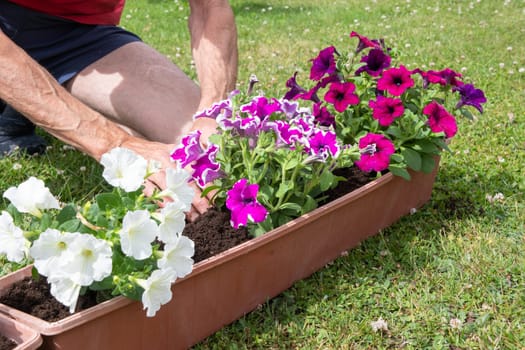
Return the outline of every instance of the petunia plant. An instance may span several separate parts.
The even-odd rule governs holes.
[[[217,134],[211,136],[207,148],[201,147],[200,133],[196,131],[183,138],[182,142],[172,153],[172,159],[180,163],[181,167],[189,167],[196,183],[205,188],[204,194],[213,194],[212,202],[219,207],[225,207],[231,211],[231,223],[233,227],[248,226],[254,235],[258,235],[283,224],[315,208],[323,197],[324,192],[335,186],[339,178],[333,174],[333,170],[350,160],[333,130],[324,127],[309,110],[300,108],[297,102],[268,98],[262,95],[252,96],[236,91],[227,99],[196,115],[196,118],[206,117],[215,118],[219,126]]]
[[[370,39],[353,31],[349,38],[357,38],[357,46],[342,52],[332,46],[325,48],[313,59],[309,76],[312,86],[307,89],[297,82],[297,72],[286,83],[288,90],[284,99],[309,101],[316,117],[321,118],[334,130],[342,144],[357,150],[360,158],[355,159],[355,165],[365,172],[381,172],[388,171],[408,179],[410,175],[406,168],[427,172],[433,170],[435,156],[447,149],[448,140],[457,133],[456,117],[463,115],[472,120],[472,114],[467,105],[482,113],[486,99],[482,90],[475,88],[473,84],[462,81],[462,75],[449,68],[436,70],[409,69],[399,61],[397,50],[387,47],[383,39]]]
[[[410,180],[410,170],[429,172],[435,168],[435,157],[448,148],[448,142],[457,132],[456,118],[461,115],[472,118],[472,114],[467,107],[473,107],[481,113],[486,99],[483,92],[472,84],[463,82],[461,74],[448,68],[439,71],[415,69],[410,70],[400,62],[396,50],[387,47],[383,40],[373,40],[352,31],[350,38],[357,38],[357,47],[344,52],[330,46],[320,51],[317,57],[313,58],[309,76],[312,85],[309,89],[299,84],[297,71],[286,83],[287,93],[280,99],[260,95],[250,96],[256,79],[251,80],[247,95],[236,91],[228,98],[197,114],[193,118],[214,118],[218,124],[218,132],[207,141],[201,140],[199,131],[188,134],[170,156],[192,172],[192,177],[218,208],[230,209],[232,225],[236,228],[245,225],[256,235],[278,226],[315,208],[324,197],[327,190],[334,187],[342,179],[334,175],[334,169],[356,166],[363,172],[378,176],[387,171]]]
[[[51,294],[74,313],[80,295],[90,290],[96,292],[99,299],[104,300],[120,294],[141,301],[149,316],[154,316],[161,306],[171,299],[171,284],[192,271],[193,264],[194,242],[182,235],[185,224],[185,213],[189,210],[194,191],[188,184],[189,173],[182,169],[168,169],[166,173],[167,188],[148,197],[142,193],[144,180],[159,169],[154,163],[148,163],[144,158],[125,148],[116,148],[102,156],[101,162],[104,167],[103,177],[114,187],[112,191],[98,194],[92,201],[88,201],[79,206],[74,204],[60,204],[41,180],[31,177],[18,186],[7,189],[2,195],[12,203],[0,215],[0,254],[5,254],[8,260],[19,263],[33,263],[35,277],[45,276],[50,284]],[[158,207],[161,201],[165,202],[162,208]]]

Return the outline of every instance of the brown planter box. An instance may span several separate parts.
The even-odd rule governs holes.
[[[14,341],[18,345],[13,349],[18,350],[30,350],[37,349],[42,343],[42,338],[38,332],[23,324],[13,319],[6,315],[0,313],[0,334]]]
[[[154,318],[147,318],[140,302],[118,297],[76,314],[58,322],[48,323],[1,304],[0,311],[20,320],[43,335],[44,349],[185,349],[195,344],[287,289],[295,282],[307,277],[368,237],[391,225],[414,208],[418,208],[429,200],[437,170],[437,166],[433,174],[412,173],[412,180],[408,181],[388,174],[275,230],[196,264],[192,273],[173,284],[173,300],[161,308]],[[8,276],[0,281],[0,289],[5,287],[11,280],[21,278],[22,272],[15,276]]]

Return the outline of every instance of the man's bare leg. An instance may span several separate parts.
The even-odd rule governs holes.
[[[91,107],[116,122],[136,131],[147,139],[167,143],[177,143],[182,135],[189,131],[193,115],[196,111],[200,98],[200,91],[197,85],[190,79],[174,64],[167,58],[142,42],[135,42],[123,46],[90,65],[83,70],[74,78],[65,84],[66,88],[76,97]]]

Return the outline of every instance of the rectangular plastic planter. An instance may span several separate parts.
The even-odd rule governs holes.
[[[17,345],[13,350],[30,350],[37,349],[42,343],[42,339],[39,333],[33,329],[23,324],[18,321],[13,319],[6,315],[0,313],[0,334],[14,341]]]
[[[295,282],[307,277],[368,237],[391,225],[414,208],[418,208],[430,199],[437,168],[432,174],[413,173],[410,181],[388,174],[277,229],[196,264],[192,273],[183,279],[179,279],[172,287],[173,297],[171,302],[163,306],[154,318],[147,318],[140,302],[131,301],[123,297],[118,297],[57,322],[49,323],[1,304],[0,311],[20,320],[43,335],[45,349],[184,349],[190,347],[287,289]],[[23,272],[0,279],[0,290],[14,279],[19,279]],[[30,271],[26,270],[24,275],[29,275]]]

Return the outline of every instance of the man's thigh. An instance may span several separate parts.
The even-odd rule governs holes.
[[[110,53],[85,68],[64,85],[72,94],[102,114],[152,140],[169,143],[175,143],[190,127],[192,115],[196,112],[200,97],[200,91],[197,85],[167,58],[142,42],[134,42],[125,45]]]

